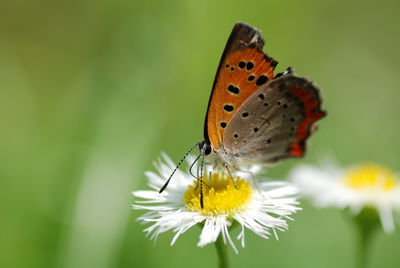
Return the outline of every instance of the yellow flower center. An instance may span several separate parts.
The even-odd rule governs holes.
[[[211,216],[225,214],[230,215],[244,208],[251,195],[252,191],[250,184],[246,180],[236,177],[233,182],[232,178],[222,173],[213,173],[210,180],[209,175],[205,175],[201,178],[205,184],[203,184],[203,201],[204,207],[201,209],[200,198],[200,186],[195,180],[195,185],[189,187],[189,188],[184,195],[184,201],[187,207],[191,210],[203,214]]]
[[[378,188],[385,191],[389,191],[395,188],[397,182],[397,178],[394,172],[389,169],[385,167],[374,164],[364,164],[349,170],[345,176],[345,184],[355,189]]]

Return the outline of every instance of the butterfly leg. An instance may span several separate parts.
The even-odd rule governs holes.
[[[262,192],[259,187],[256,179],[253,173],[253,172],[246,170],[242,170],[236,167],[235,166],[235,170],[241,172],[245,173],[250,174],[252,182],[252,183],[257,190],[259,194],[263,196]]]
[[[195,189],[196,191],[199,186],[200,188],[200,192],[199,190],[200,198],[200,204],[201,208],[204,208],[204,200],[203,185],[205,185],[210,188],[210,187],[206,182],[205,184],[203,176],[204,172],[204,157],[201,153],[196,159],[196,161],[201,157],[200,165],[197,166],[197,176],[194,176],[196,178],[197,182]],[[191,164],[190,171],[193,167],[194,163]],[[211,181],[211,171],[210,174],[209,180]],[[192,172],[190,172],[192,175],[193,177],[193,175]]]
[[[235,188],[238,190],[238,188],[234,180],[231,172],[230,169],[229,169],[227,164],[224,164],[224,166],[226,169],[230,177]]]
[[[197,184],[195,188],[195,190],[197,189],[200,184],[199,183],[200,181],[209,188],[211,186],[204,182],[203,177],[204,169],[204,157],[203,155],[199,155],[196,159],[195,162],[191,164],[190,169],[190,174],[197,180]],[[201,157],[202,157],[200,163],[201,164],[197,166],[197,176],[193,175],[192,171],[191,171],[195,163]],[[211,175],[210,177],[210,183],[211,181]]]

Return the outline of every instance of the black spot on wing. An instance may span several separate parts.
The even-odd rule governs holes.
[[[261,75],[256,81],[256,85],[259,86],[263,85],[264,84],[268,81],[268,77],[264,75]]]
[[[271,67],[275,68],[278,64],[279,63],[275,60],[272,60],[270,64]]]
[[[254,66],[253,62],[247,62],[246,67],[247,70],[249,71],[253,69],[254,67]]]
[[[228,112],[232,112],[234,110],[234,106],[229,104],[225,104],[223,107],[224,110]]]
[[[236,95],[237,95],[241,92],[240,91],[239,87],[235,86],[231,84],[230,84],[227,89],[228,89],[228,91]]]
[[[250,114],[247,112],[243,112],[241,116],[244,118],[248,117]]]

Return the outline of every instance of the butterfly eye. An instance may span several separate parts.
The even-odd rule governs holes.
[[[208,155],[211,154],[212,150],[212,148],[210,144],[209,143],[205,143],[203,147],[203,151],[202,149],[204,155]]]

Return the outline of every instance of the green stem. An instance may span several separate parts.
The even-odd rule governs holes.
[[[215,243],[216,248],[219,259],[219,268],[227,268],[231,267],[229,265],[227,249],[227,246],[223,241],[222,235],[220,234],[216,242]]]
[[[371,238],[372,230],[370,229],[366,229],[361,226],[359,226],[358,244],[357,255],[357,262],[356,267],[359,268],[366,268],[367,266],[367,260],[368,254]]]
[[[356,262],[356,268],[365,268],[367,267],[369,252],[370,247],[372,238],[375,231],[379,225],[379,217],[375,209],[365,208],[360,212],[360,214],[355,217],[355,221],[358,233],[358,240]]]

